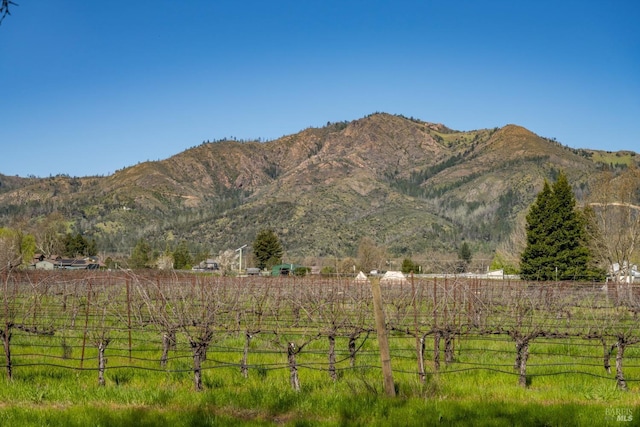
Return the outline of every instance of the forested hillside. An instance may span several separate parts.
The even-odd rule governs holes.
[[[513,233],[523,225],[523,217],[545,180],[553,180],[561,170],[565,172],[579,203],[602,171],[623,168],[639,161],[634,153],[615,154],[571,149],[516,125],[464,132],[406,117],[379,113],[351,122],[332,123],[267,142],[243,142],[228,140],[204,143],[164,160],[144,163],[122,169],[110,176],[26,178],[0,176],[0,219],[5,226],[19,225],[38,237],[55,221],[63,220],[65,231],[94,239],[101,254],[128,255],[141,238],[159,252],[185,241],[192,252],[216,253],[250,243],[261,228],[272,228],[281,238],[287,257],[353,257],[363,236],[386,248],[391,256],[424,256],[435,253],[452,254],[465,241],[475,253],[490,257],[497,247],[512,248]]]

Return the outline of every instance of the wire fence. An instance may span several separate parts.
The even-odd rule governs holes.
[[[338,381],[344,373],[381,370],[370,283],[349,278],[297,277],[266,278],[262,277],[229,278],[207,275],[116,272],[21,272],[3,276],[0,334],[4,349],[0,359],[8,376],[51,375],[63,371],[94,372],[103,386],[108,371],[116,378],[150,372],[193,375],[196,388],[202,388],[202,372],[231,369],[247,377],[249,372],[288,371],[295,389],[298,371],[319,371]],[[609,284],[549,282],[541,283],[470,278],[410,278],[381,285],[394,374],[421,379],[436,374],[445,376],[476,371],[515,376],[524,387],[534,378],[566,375],[609,379],[622,389],[640,380],[640,328],[637,317],[640,310],[640,287],[630,284]]]

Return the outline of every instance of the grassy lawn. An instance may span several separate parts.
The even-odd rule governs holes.
[[[166,371],[156,370],[157,365],[146,361],[133,368],[121,368],[128,360],[128,353],[114,347],[108,357],[105,387],[97,386],[94,357],[87,352],[86,370],[66,369],[44,366],[28,366],[26,354],[35,354],[37,347],[20,348],[22,363],[15,363],[13,380],[0,379],[0,425],[51,426],[124,426],[313,425],[490,425],[494,426],[535,425],[638,425],[640,396],[637,383],[632,382],[629,391],[617,391],[613,376],[596,363],[591,367],[584,363],[573,369],[566,365],[580,353],[588,359],[599,357],[596,349],[582,343],[534,342],[530,359],[531,380],[527,388],[519,387],[512,367],[514,354],[509,340],[468,337],[459,339],[454,362],[434,374],[427,359],[428,373],[424,384],[416,377],[413,340],[392,335],[391,340],[397,398],[384,397],[375,340],[369,339],[362,348],[355,368],[350,368],[346,359],[338,363],[338,379],[334,383],[320,363],[326,361],[326,346],[322,340],[313,341],[298,357],[301,389],[298,393],[290,387],[285,353],[261,350],[270,349],[268,338],[253,342],[248,379],[242,376],[236,366],[227,366],[240,355],[227,350],[239,347],[239,338],[228,338],[210,349],[203,374],[204,392],[194,392],[189,353],[179,347],[173,354]],[[638,378],[638,368],[629,365],[628,376]],[[633,417],[631,421],[618,421],[618,415]],[[32,363],[38,362],[37,357],[30,357]],[[338,347],[347,345],[339,340]]]
[[[344,390],[304,390],[300,393],[245,387],[234,392],[211,390],[195,395],[188,390],[160,391],[156,392],[146,391],[119,390],[114,392],[90,393],[76,402],[48,400],[39,400],[42,396],[31,396],[32,400],[4,404],[0,410],[1,425],[128,426],[161,425],[184,426],[251,425],[490,425],[496,426],[533,425],[638,425],[637,396],[620,396],[610,402],[565,401],[542,403],[535,397],[521,400],[497,399],[486,400],[481,396],[469,396],[464,399],[452,399],[440,394],[429,397],[399,397],[392,399],[367,393],[356,395]],[[634,417],[632,422],[618,422],[615,415],[621,413]]]

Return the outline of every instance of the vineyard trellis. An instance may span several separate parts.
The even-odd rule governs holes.
[[[323,371],[334,382],[350,371],[380,370],[371,287],[352,278],[297,277],[270,278],[260,277],[232,278],[207,275],[116,272],[29,272],[10,273],[3,276],[3,303],[0,333],[4,350],[0,358],[9,378],[37,367],[95,372],[99,386],[106,386],[108,373],[123,370],[190,374],[196,390],[203,390],[203,372],[227,368],[246,378],[252,371],[287,370],[291,388],[300,390],[305,370]],[[639,354],[634,345],[640,342],[640,286],[628,284],[554,282],[534,283],[457,277],[441,278],[410,278],[405,282],[380,284],[395,374],[418,378],[423,384],[429,375],[446,375],[472,370],[484,370],[517,376],[517,383],[526,388],[536,376],[565,375],[584,375],[610,378],[621,391],[640,378]],[[488,362],[479,356],[494,351],[496,356]],[[615,353],[615,372],[611,372],[611,360]],[[427,351],[429,336],[433,343],[432,352]],[[261,362],[252,363],[259,353]]]

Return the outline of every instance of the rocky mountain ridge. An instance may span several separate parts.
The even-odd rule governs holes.
[[[139,238],[148,239],[158,250],[184,239],[195,250],[203,249],[212,253],[251,242],[261,227],[271,227],[278,233],[289,256],[354,256],[360,238],[368,236],[397,256],[453,250],[463,241],[469,242],[475,250],[489,253],[509,236],[546,179],[553,180],[559,170],[564,170],[580,199],[604,164],[593,160],[593,150],[573,150],[516,125],[462,132],[441,125],[389,114],[379,113],[349,122],[330,123],[321,128],[312,128],[269,142],[240,142],[226,140],[199,145],[161,161],[139,163],[105,177],[80,177],[23,178],[0,176],[0,218],[5,225],[19,220],[32,226],[56,211],[68,220],[68,230],[96,239],[99,248],[106,253],[127,253]]]

